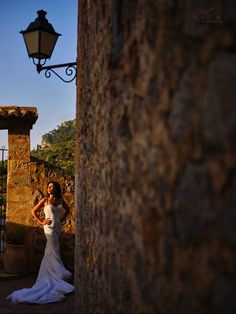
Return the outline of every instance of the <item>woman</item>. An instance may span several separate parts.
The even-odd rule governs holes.
[[[72,292],[74,290],[74,286],[68,283],[72,275],[64,266],[60,256],[60,251],[59,238],[61,231],[61,223],[67,216],[69,212],[69,208],[61,196],[61,189],[59,183],[53,181],[48,183],[47,192],[48,192],[48,196],[42,199],[32,210],[32,214],[39,224],[43,225],[44,231],[47,241],[43,259],[41,263],[38,276],[36,281],[32,288],[27,288],[15,291],[7,297],[12,303],[19,303],[24,302],[42,304],[59,301],[64,298],[65,294]],[[41,220],[38,215],[42,207],[44,207],[45,218]],[[64,214],[61,219],[61,212],[64,208]]]

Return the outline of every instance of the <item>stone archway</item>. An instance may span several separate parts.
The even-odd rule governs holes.
[[[32,191],[30,171],[30,131],[32,128],[38,117],[37,108],[33,107],[4,106],[0,106],[0,130],[7,129],[8,131],[8,168],[7,191],[7,222],[13,222],[21,224],[26,224],[28,215],[27,214],[26,208],[31,208]]]

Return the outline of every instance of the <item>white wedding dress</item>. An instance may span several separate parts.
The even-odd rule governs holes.
[[[45,218],[50,218],[52,222],[50,225],[44,225],[44,231],[47,241],[43,259],[41,263],[37,279],[34,285],[30,288],[25,288],[14,292],[6,298],[13,303],[20,303],[24,302],[31,303],[42,304],[60,301],[66,296],[64,295],[71,292],[74,290],[74,286],[67,282],[71,278],[71,274],[64,266],[60,256],[60,251],[59,236],[61,232],[61,224],[60,219],[61,215],[62,205],[56,206],[49,204],[44,207]]]

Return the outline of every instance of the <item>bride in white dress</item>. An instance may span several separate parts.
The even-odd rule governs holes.
[[[31,288],[27,288],[15,291],[6,298],[13,303],[20,303],[24,302],[31,303],[42,304],[60,301],[66,296],[64,295],[71,292],[74,290],[74,286],[68,282],[71,279],[72,275],[64,266],[60,256],[60,249],[59,238],[61,231],[61,222],[65,219],[69,212],[69,208],[62,198],[61,195],[61,189],[59,183],[53,181],[48,183],[48,196],[41,200],[32,210],[32,214],[35,218],[43,227],[47,242],[43,258],[40,267],[37,279],[35,283]],[[44,208],[45,219],[43,221],[39,218],[38,213],[43,206]],[[62,218],[61,217],[62,208],[64,210],[64,214]]]

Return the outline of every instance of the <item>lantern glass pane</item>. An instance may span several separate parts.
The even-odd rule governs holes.
[[[50,58],[57,40],[58,36],[54,34],[45,32],[46,31],[41,31],[41,43],[40,52],[45,55],[49,57]]]
[[[24,36],[25,43],[28,51],[28,54],[31,55],[37,54],[39,51],[39,31],[35,31],[33,32],[25,33]]]

